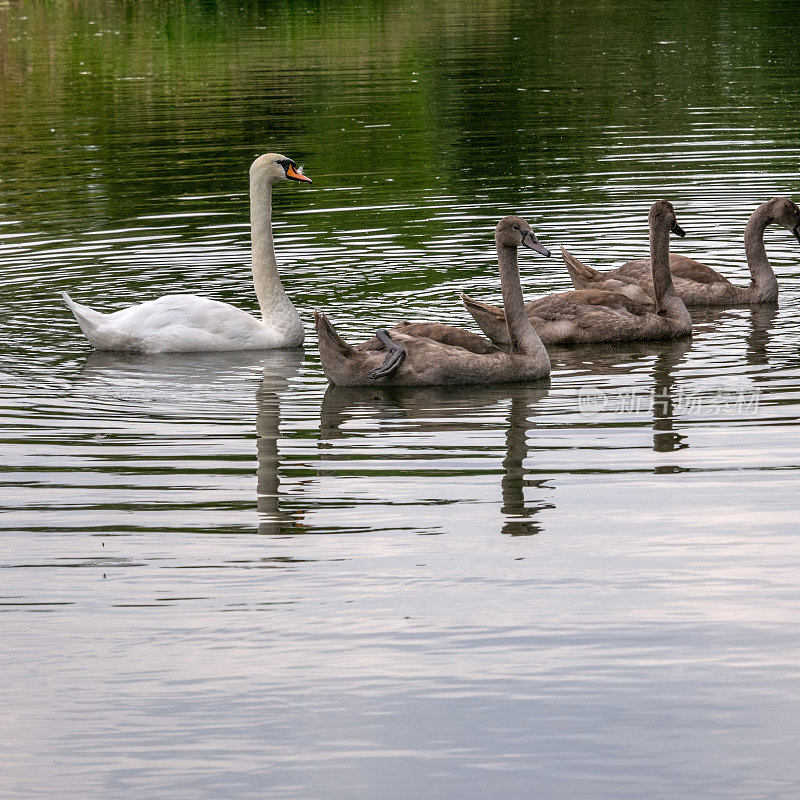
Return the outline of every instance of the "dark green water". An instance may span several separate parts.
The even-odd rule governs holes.
[[[0,2],[0,705],[0,796],[11,798],[565,798],[797,798],[800,638],[797,634],[800,248],[785,230],[770,227],[765,241],[782,290],[779,309],[697,311],[692,341],[637,347],[554,349],[551,386],[383,392],[330,391],[322,377],[310,324],[312,309],[325,309],[351,341],[403,318],[431,318],[473,328],[457,293],[498,301],[491,228],[507,212],[523,214],[554,253],[561,243],[601,270],[647,252],[646,209],[659,196],[672,200],[688,237],[673,246],[746,284],[742,234],[749,212],[774,194],[800,198],[800,7],[795,2],[421,2],[196,3]],[[295,352],[139,357],[93,353],[60,300],[61,291],[104,311],[171,292],[195,292],[256,311],[249,271],[247,170],[254,156],[279,151],[304,163],[315,184],[276,188],[273,219],[283,283],[308,325],[307,347]],[[569,286],[557,256],[523,261],[523,286],[530,297]]]

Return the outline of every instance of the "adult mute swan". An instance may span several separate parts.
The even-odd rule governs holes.
[[[510,344],[508,351],[499,349],[479,335],[439,323],[401,323],[390,331],[383,329],[373,338],[353,348],[340,337],[324,314],[315,311],[315,320],[323,370],[330,382],[342,386],[387,385],[401,386],[488,384],[536,380],[550,375],[550,361],[542,342],[526,317],[517,259],[517,248],[521,245],[547,256],[551,253],[541,244],[525,220],[514,215],[503,218],[496,227],[495,235],[503,297],[507,313],[506,336]]]
[[[248,350],[301,346],[304,338],[303,326],[299,315],[283,289],[277,269],[271,223],[272,186],[285,179],[312,183],[293,159],[270,152],[256,159],[250,167],[250,206],[253,278],[261,315],[259,319],[229,304],[195,295],[184,294],[168,295],[111,313],[105,314],[74,302],[65,291],[62,295],[86,337],[96,349],[148,353]]]
[[[764,243],[764,231],[767,226],[774,223],[788,228],[800,242],[800,209],[791,199],[776,197],[760,205],[751,215],[746,226],[744,240],[748,267],[751,274],[751,281],[748,287],[737,286],[711,268],[688,257],[677,255],[670,255],[670,268],[677,294],[687,306],[717,306],[776,303],[778,298],[778,282],[767,255]],[[643,304],[652,304],[654,297],[649,260],[631,261],[608,273],[602,273],[584,264],[562,248],[562,253],[574,285],[579,289],[601,289],[622,293]]]
[[[594,289],[577,290],[547,296],[528,303],[525,309],[528,318],[542,341],[547,344],[627,341],[676,338],[690,334],[692,329],[691,318],[684,304],[675,292],[669,266],[669,232],[684,236],[670,203],[662,200],[652,205],[649,215],[652,279],[654,287],[655,307],[645,307],[621,293]],[[462,299],[467,309],[484,332],[495,344],[504,345],[508,343],[503,309],[479,302],[462,294]]]

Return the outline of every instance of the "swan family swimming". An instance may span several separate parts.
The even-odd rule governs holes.
[[[618,292],[591,288],[550,295],[528,304],[525,311],[533,327],[545,343],[612,342],[677,338],[691,334],[691,319],[685,305],[675,291],[669,261],[669,233],[685,236],[684,230],[678,225],[673,206],[668,201],[657,201],[649,212],[651,260],[649,265],[655,300],[649,308]],[[503,310],[474,300],[466,295],[461,295],[466,308],[489,338],[499,344],[507,344]]]
[[[679,255],[670,255],[669,264],[678,294],[687,307],[723,306],[741,304],[768,304],[778,302],[778,282],[766,253],[763,234],[769,224],[778,224],[790,230],[800,243],[800,210],[795,203],[786,198],[774,198],[757,207],[748,221],[744,238],[747,263],[751,276],[751,284],[746,287],[737,286],[711,268],[690,258]],[[644,304],[653,304],[655,297],[650,265],[647,260],[630,261],[610,273],[601,273],[583,264],[562,248],[566,265],[575,286],[579,288],[601,288],[622,293]]]
[[[763,237],[767,226],[774,223],[789,229],[800,243],[800,209],[791,199],[776,197],[760,205],[751,215],[745,231],[745,251],[752,278],[749,287],[737,286],[708,266],[687,257],[670,254],[670,234],[685,236],[670,202],[658,200],[649,211],[650,259],[632,260],[608,274],[596,271],[562,248],[562,255],[575,289],[524,303],[517,257],[519,247],[550,256],[526,220],[516,215],[505,216],[494,228],[503,304],[502,309],[462,295],[462,302],[486,336],[433,321],[402,322],[355,346],[346,343],[323,312],[314,314],[323,371],[331,383],[344,386],[459,385],[532,381],[549,376],[550,362],[545,345],[673,339],[690,336],[693,327],[687,307],[775,304],[779,285],[766,253]],[[191,294],[168,295],[110,313],[102,313],[74,301],[66,292],[62,294],[85,336],[96,349],[149,353],[221,351],[298,347],[304,342],[302,318],[283,289],[277,267],[271,223],[273,186],[284,180],[312,183],[293,159],[272,152],[256,158],[250,169],[250,209],[253,282],[261,319],[228,304]]]

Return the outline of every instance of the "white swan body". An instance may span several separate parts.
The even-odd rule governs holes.
[[[102,313],[73,301],[65,291],[63,296],[85,336],[96,349],[148,353],[224,351],[295,347],[303,344],[304,332],[300,316],[283,290],[277,270],[271,228],[271,192],[274,184],[287,178],[310,182],[292,160],[277,154],[266,154],[255,160],[250,170],[252,265],[255,289],[261,311],[261,320],[229,304],[190,294],[167,295],[108,314]]]
[[[100,313],[73,301],[66,292],[62,295],[86,337],[97,350],[151,353],[216,351],[266,349],[301,345],[303,340],[302,325],[291,338],[286,335],[287,327],[267,326],[253,316],[229,304],[195,295],[167,295],[108,314]]]

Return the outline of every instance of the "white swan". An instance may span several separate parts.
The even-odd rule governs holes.
[[[290,179],[311,183],[293,160],[271,152],[256,159],[250,167],[250,205],[253,279],[262,319],[257,318],[229,304],[194,295],[168,295],[111,313],[105,314],[74,302],[65,291],[63,297],[89,342],[97,349],[149,353],[245,350],[301,346],[305,334],[301,319],[282,287],[275,258],[271,222],[272,186],[280,181]]]

